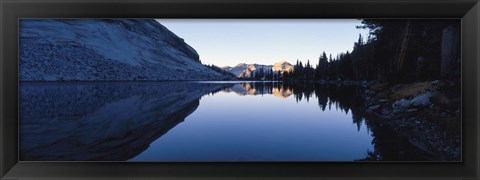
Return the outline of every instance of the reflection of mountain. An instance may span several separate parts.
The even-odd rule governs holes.
[[[284,90],[284,89],[277,88],[273,88],[272,90],[272,94],[277,97],[284,99],[285,99],[294,93],[292,92],[294,91],[292,91],[288,89]]]
[[[266,93],[271,94],[275,96],[280,98],[285,99],[294,93],[291,89],[285,89],[277,87],[268,88],[271,86],[259,86],[258,83],[251,83],[249,82],[247,83],[236,84],[229,88],[222,90],[225,92],[233,92],[241,96],[250,95],[261,95]],[[263,89],[258,89],[261,88]]]
[[[222,89],[226,85],[218,84],[188,83],[83,83],[76,84],[72,83],[22,83],[20,89],[20,160],[32,161],[41,160],[113,160],[118,161],[130,159],[148,147],[150,143],[161,136],[183,120],[198,107],[200,97],[208,93]]]

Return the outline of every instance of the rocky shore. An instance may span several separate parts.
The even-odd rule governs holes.
[[[370,82],[366,89],[364,94],[366,111],[367,115],[376,119],[381,123],[390,126],[398,133],[408,138],[411,143],[423,151],[427,153],[432,160],[440,160],[461,161],[461,90],[459,82],[443,81],[434,81],[392,85],[387,83]]]

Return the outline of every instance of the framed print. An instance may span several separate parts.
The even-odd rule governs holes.
[[[1,91],[1,179],[73,179],[223,178],[398,179],[479,179],[478,109],[479,1],[318,1],[131,1],[6,1],[1,3],[2,74],[0,79]]]
[[[460,19],[205,19],[19,19],[19,161],[106,161],[181,162],[335,162],[378,161],[461,162],[461,78]],[[247,63],[237,60],[254,60]],[[316,48],[327,50],[319,53]]]

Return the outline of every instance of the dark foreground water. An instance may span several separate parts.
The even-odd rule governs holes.
[[[355,86],[323,86],[319,84],[289,84],[274,82],[183,82],[61,83],[45,83],[23,82],[20,85],[20,134],[19,145],[21,161],[209,161],[343,161],[366,160],[424,160],[424,156],[403,137],[394,133],[392,129],[366,117],[362,99],[363,89]]]

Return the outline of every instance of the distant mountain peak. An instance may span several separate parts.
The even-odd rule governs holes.
[[[293,65],[288,62],[284,60],[279,62],[278,62],[273,65],[272,70],[275,71],[292,71],[294,67]]]
[[[277,64],[285,64],[286,63],[291,64],[287,61],[285,60],[281,60],[283,61],[280,61],[276,63],[275,62],[275,66]]]
[[[240,63],[235,66],[233,67],[238,67],[247,66],[247,64],[245,63]]]
[[[250,77],[254,72],[258,70],[263,69],[263,71],[267,71],[271,70],[276,71],[289,71],[293,70],[293,65],[288,62],[284,60],[278,62],[273,65],[266,65],[254,63],[253,64],[241,63],[240,63],[233,67],[227,66],[221,68],[233,74],[234,74],[238,77],[242,78],[243,77]]]

